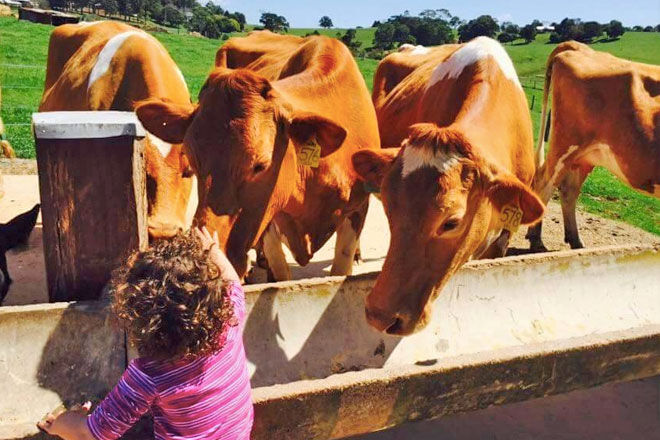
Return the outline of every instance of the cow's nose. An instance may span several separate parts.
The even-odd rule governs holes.
[[[154,221],[148,221],[148,229],[149,237],[154,240],[171,238],[175,236],[183,230],[181,226],[173,223],[158,222]]]
[[[404,318],[398,314],[392,314],[376,308],[370,307],[365,307],[365,312],[367,321],[371,326],[380,331],[390,334],[399,334],[404,325]]]

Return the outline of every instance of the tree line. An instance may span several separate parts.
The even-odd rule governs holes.
[[[50,0],[50,5],[53,9],[66,10],[79,10],[82,14],[85,9],[92,10],[95,14],[102,10],[106,15],[115,16],[121,16],[128,20],[131,16],[144,21],[148,19],[163,26],[178,27],[184,26],[189,30],[210,38],[219,38],[230,33],[243,31],[247,22],[244,13],[228,11],[210,1],[203,6],[195,0]]]

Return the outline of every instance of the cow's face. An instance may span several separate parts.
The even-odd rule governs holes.
[[[380,186],[382,199],[391,230],[391,242],[382,271],[366,301],[366,313],[369,323],[376,328],[391,334],[406,335],[423,328],[429,319],[431,303],[443,286],[459,267],[473,256],[477,257],[504,227],[500,212],[513,206],[521,211],[521,223],[531,223],[542,216],[543,206],[531,190],[511,174],[499,172],[476,156],[460,134],[428,124],[418,124],[412,127],[410,135],[397,155],[384,151],[362,151],[354,154],[353,163],[359,175],[371,184]]]
[[[299,169],[296,153],[304,146],[313,143],[319,146],[321,157],[331,153],[343,143],[346,133],[342,127],[319,115],[299,112],[266,79],[246,70],[229,70],[220,68],[211,73],[200,93],[199,104],[195,107],[178,106],[166,102],[152,101],[140,105],[136,110],[138,116],[147,129],[163,139],[183,142],[185,152],[198,179],[199,204],[195,217],[196,223],[218,232],[221,244],[239,273],[245,273],[247,251],[254,245],[276,212],[284,207],[300,182]]]
[[[145,140],[146,184],[148,204],[148,232],[151,239],[169,238],[185,228],[186,210],[192,186],[192,178],[193,174],[181,144],[173,145],[169,144],[148,134]]]

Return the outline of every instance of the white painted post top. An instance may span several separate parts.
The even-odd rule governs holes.
[[[35,139],[89,139],[106,138],[120,136],[134,136],[138,138],[145,138],[146,132],[134,112],[108,111],[60,111],[56,112],[49,112],[33,113],[32,120]]]

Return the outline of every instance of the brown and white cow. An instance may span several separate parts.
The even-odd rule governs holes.
[[[557,46],[548,58],[544,91],[542,123],[539,139],[539,152],[543,151],[543,135],[546,131],[546,118],[549,92],[552,87],[551,134],[550,145],[546,160],[534,180],[534,188],[544,202],[550,199],[555,187],[559,185],[564,223],[565,240],[573,248],[583,247],[579,237],[575,213],[577,199],[585,179],[595,166],[603,166],[628,185],[646,194],[660,197],[660,66],[637,63],[617,58],[609,54],[598,52],[581,43],[570,41]],[[530,229],[528,235],[533,249],[545,249],[541,240],[541,223]]]
[[[190,98],[186,83],[180,71],[163,46],[148,33],[124,24],[112,21],[103,21],[63,25],[53,31],[50,38],[45,86],[39,111],[113,110],[133,111],[136,103],[145,99],[158,98],[180,105],[190,105]],[[192,171],[180,145],[172,145],[149,133],[146,142],[146,156],[149,236],[153,238],[169,237],[185,226],[185,213],[192,186]],[[104,159],[99,158],[99,167]]]
[[[246,252],[263,237],[263,248],[275,278],[280,280],[290,278],[280,239],[285,241],[299,264],[305,265],[336,230],[338,235],[332,274],[350,274],[357,241],[368,209],[368,195],[351,165],[351,154],[359,150],[379,147],[379,138],[375,113],[363,78],[348,49],[336,39],[321,37],[304,38],[278,35],[265,31],[251,33],[248,37],[230,39],[216,56],[217,65],[202,88],[197,106],[179,105],[153,100],[137,107],[137,114],[146,128],[165,140],[182,143],[198,178],[199,205],[196,214],[196,222],[218,232],[221,243],[239,273],[246,274]]]
[[[520,224],[530,224],[541,217],[545,208],[529,186],[535,172],[532,127],[526,99],[511,61],[502,47],[492,39],[479,37],[466,44],[407,50],[387,56],[378,67],[373,95],[384,147],[398,145],[402,147],[356,153],[353,157],[354,167],[368,183],[379,186],[391,233],[391,242],[381,273],[366,301],[366,316],[371,326],[391,334],[406,335],[426,326],[432,301],[459,267],[471,258],[504,256],[511,233]],[[390,69],[394,72],[394,80],[389,77]]]

